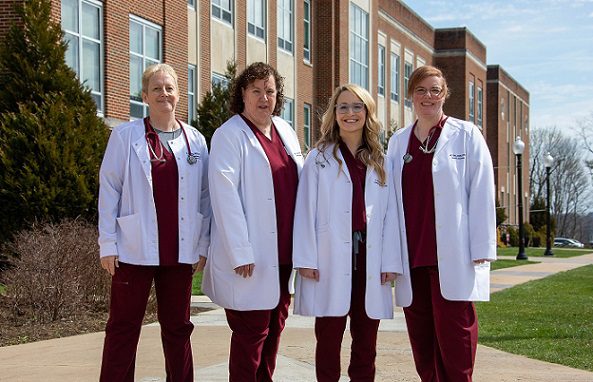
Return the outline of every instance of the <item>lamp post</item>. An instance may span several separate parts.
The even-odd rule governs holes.
[[[554,160],[548,151],[544,157],[544,163],[546,170],[546,186],[547,192],[546,215],[546,249],[543,256],[554,256],[551,246],[551,228],[550,205],[550,173]]]
[[[519,136],[517,136],[513,145],[513,151],[517,158],[517,170],[518,192],[518,202],[519,236],[519,251],[516,257],[517,260],[527,260],[528,258],[525,253],[524,242],[523,212],[522,169],[522,155],[526,146]]]

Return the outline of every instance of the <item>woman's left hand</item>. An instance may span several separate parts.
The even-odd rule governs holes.
[[[193,269],[194,273],[203,271],[204,268],[207,260],[206,257],[200,256],[198,261],[197,263],[193,265]]]
[[[381,275],[381,284],[383,285],[387,283],[391,283],[391,282],[395,281],[397,273],[387,272],[382,272]]]

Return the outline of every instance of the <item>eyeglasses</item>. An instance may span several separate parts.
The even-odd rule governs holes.
[[[420,96],[426,96],[424,95],[430,94],[430,96],[438,97],[442,94],[443,90],[443,89],[438,87],[434,87],[429,89],[422,87],[416,87],[414,91],[415,95]]]
[[[364,110],[366,108],[365,107],[364,103],[354,103],[350,104],[342,103],[335,106],[337,113],[341,114],[345,114],[351,111],[354,113],[358,113]]]

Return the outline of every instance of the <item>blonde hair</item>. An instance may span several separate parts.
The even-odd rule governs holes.
[[[373,99],[366,89],[354,84],[345,84],[336,88],[322,117],[321,132],[321,136],[316,145],[321,155],[325,155],[325,151],[328,146],[334,144],[334,146],[332,154],[339,164],[339,168],[341,171],[343,163],[338,157],[337,153],[341,139],[338,124],[336,120],[336,106],[337,100],[342,92],[348,91],[355,95],[364,103],[366,111],[365,125],[363,130],[362,139],[362,143],[356,152],[355,157],[362,161],[366,166],[371,166],[379,176],[380,184],[386,185],[386,173],[384,169],[384,157],[382,144],[380,142],[379,135],[382,128],[376,116],[376,105]]]
[[[175,88],[178,94],[179,90],[178,81],[178,77],[175,71],[172,66],[162,63],[154,64],[147,67],[144,71],[142,77],[142,93],[147,94],[149,82],[152,76],[156,73],[161,71],[169,75],[173,78],[175,84]]]

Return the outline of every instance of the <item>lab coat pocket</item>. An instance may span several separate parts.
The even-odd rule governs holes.
[[[130,254],[137,254],[140,252],[142,240],[141,239],[141,226],[139,214],[134,214],[132,215],[124,216],[116,219],[119,227],[117,241],[118,251],[121,255],[123,253]]]

